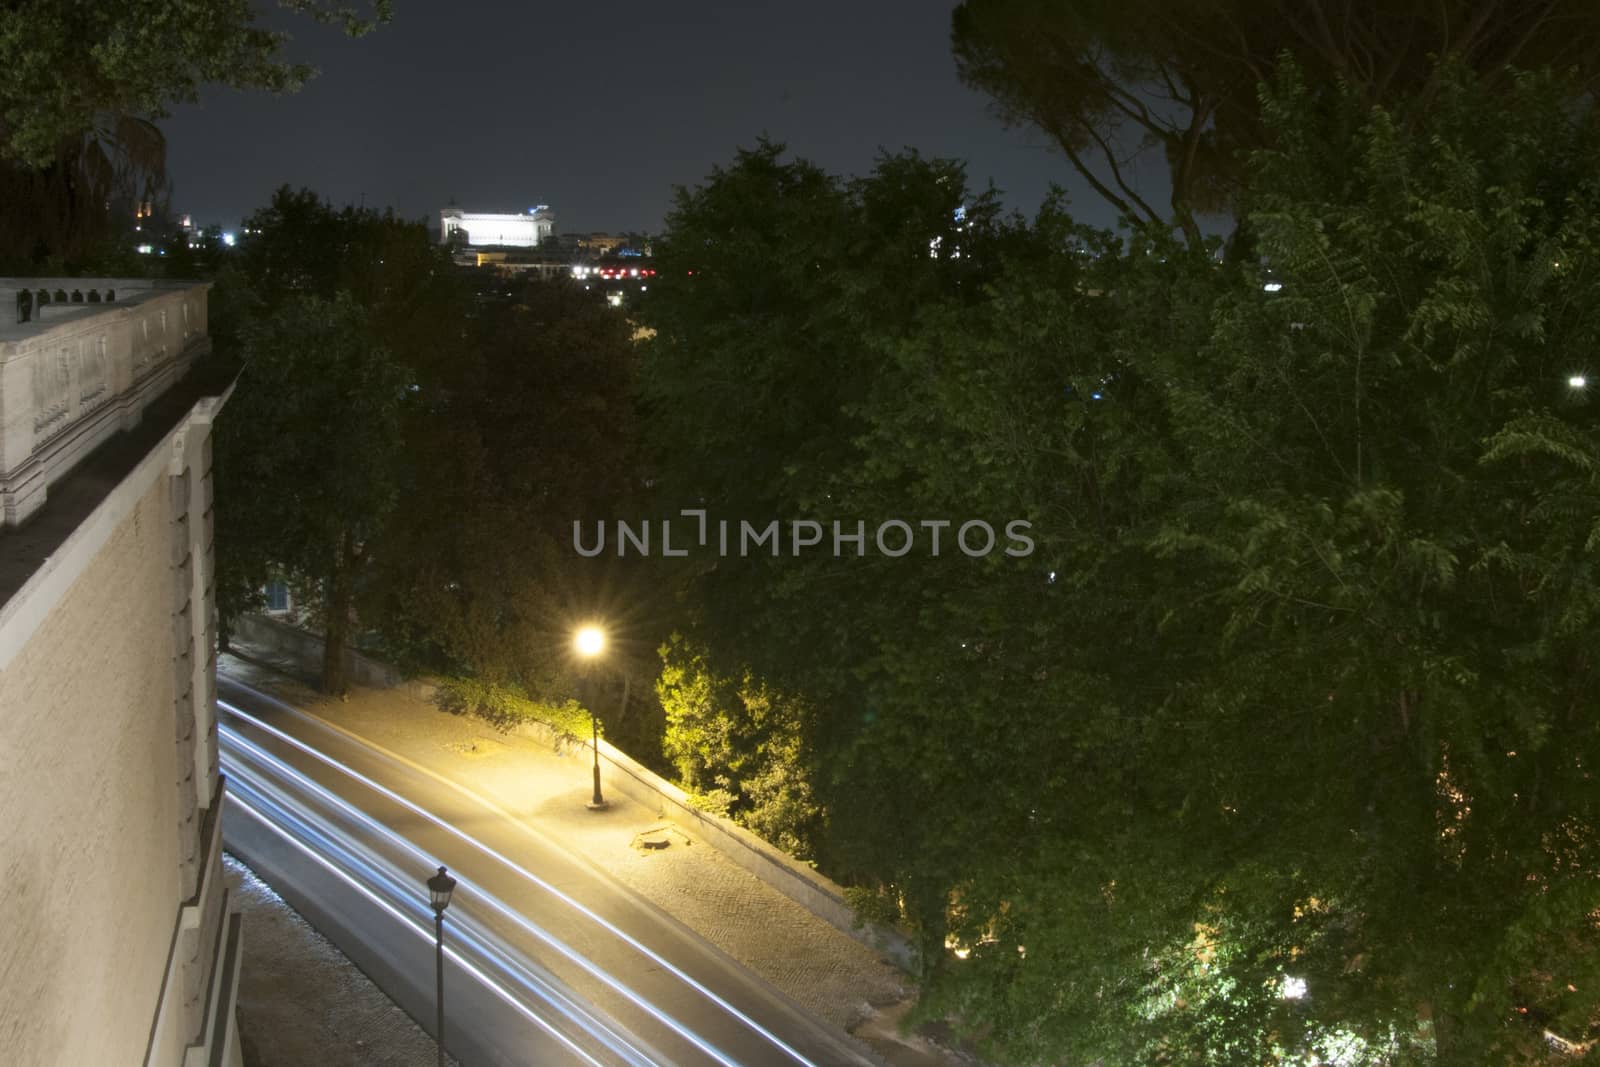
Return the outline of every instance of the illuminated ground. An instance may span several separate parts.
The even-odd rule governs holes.
[[[762,884],[707,846],[680,837],[664,850],[635,848],[637,834],[662,825],[646,811],[630,812],[623,797],[609,817],[597,821],[578,804],[565,805],[556,798],[587,789],[586,768],[521,739],[509,738],[476,721],[442,714],[401,691],[357,690],[347,702],[326,702],[290,682],[235,659],[224,658],[224,671],[274,689],[328,718],[416,758],[470,772],[475,783],[487,792],[507,791],[522,810],[537,809],[544,829],[560,836],[613,877],[637,890],[757,973],[817,1017],[867,1040],[887,1061],[909,1067],[954,1062],[932,1048],[895,1040],[888,1018],[909,993],[904,978],[865,948]]]

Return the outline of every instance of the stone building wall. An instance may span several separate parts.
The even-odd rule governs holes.
[[[165,416],[171,424],[151,447],[148,434],[117,479],[97,487],[98,502],[66,520],[64,537],[0,603],[0,879],[10,906],[0,951],[0,1061],[19,1064],[207,1066],[239,1064],[232,1006],[242,939],[221,866],[220,782],[217,776],[211,547],[210,428],[225,395],[203,396]],[[17,532],[0,532],[0,553],[25,549],[32,525],[60,521],[53,486],[50,503]],[[116,438],[106,448],[132,448]]]

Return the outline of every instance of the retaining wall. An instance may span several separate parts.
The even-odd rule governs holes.
[[[244,614],[233,621],[232,631],[241,641],[268,647],[289,658],[305,673],[312,676],[321,676],[324,640],[322,636],[260,614]],[[393,688],[404,681],[395,668],[366,656],[354,649],[346,648],[346,675],[351,684],[374,688]]]

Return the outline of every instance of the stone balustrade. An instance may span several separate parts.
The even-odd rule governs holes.
[[[207,302],[209,283],[163,282],[138,279],[0,277],[0,527],[17,525],[44,504],[50,486],[107,439],[138,424],[147,404],[185,374],[193,361],[208,351]]]

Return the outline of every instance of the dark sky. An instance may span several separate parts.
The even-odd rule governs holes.
[[[356,201],[431,220],[452,197],[469,210],[522,211],[539,202],[552,205],[560,232],[658,230],[676,184],[693,184],[764,132],[837,174],[865,173],[881,146],[965,159],[975,187],[993,179],[1010,206],[1032,214],[1053,180],[1066,186],[1084,220],[1109,225],[1111,215],[1037,132],[1005,129],[987,110],[988,99],[958,83],[948,45],[949,4],[936,0],[680,2],[622,0],[561,5],[529,0],[396,0],[394,22],[359,40],[292,15],[272,18],[295,36],[286,53],[322,71],[301,93],[283,97],[213,88],[166,120],[174,211],[232,228],[282,183],[308,186],[338,204]]]

